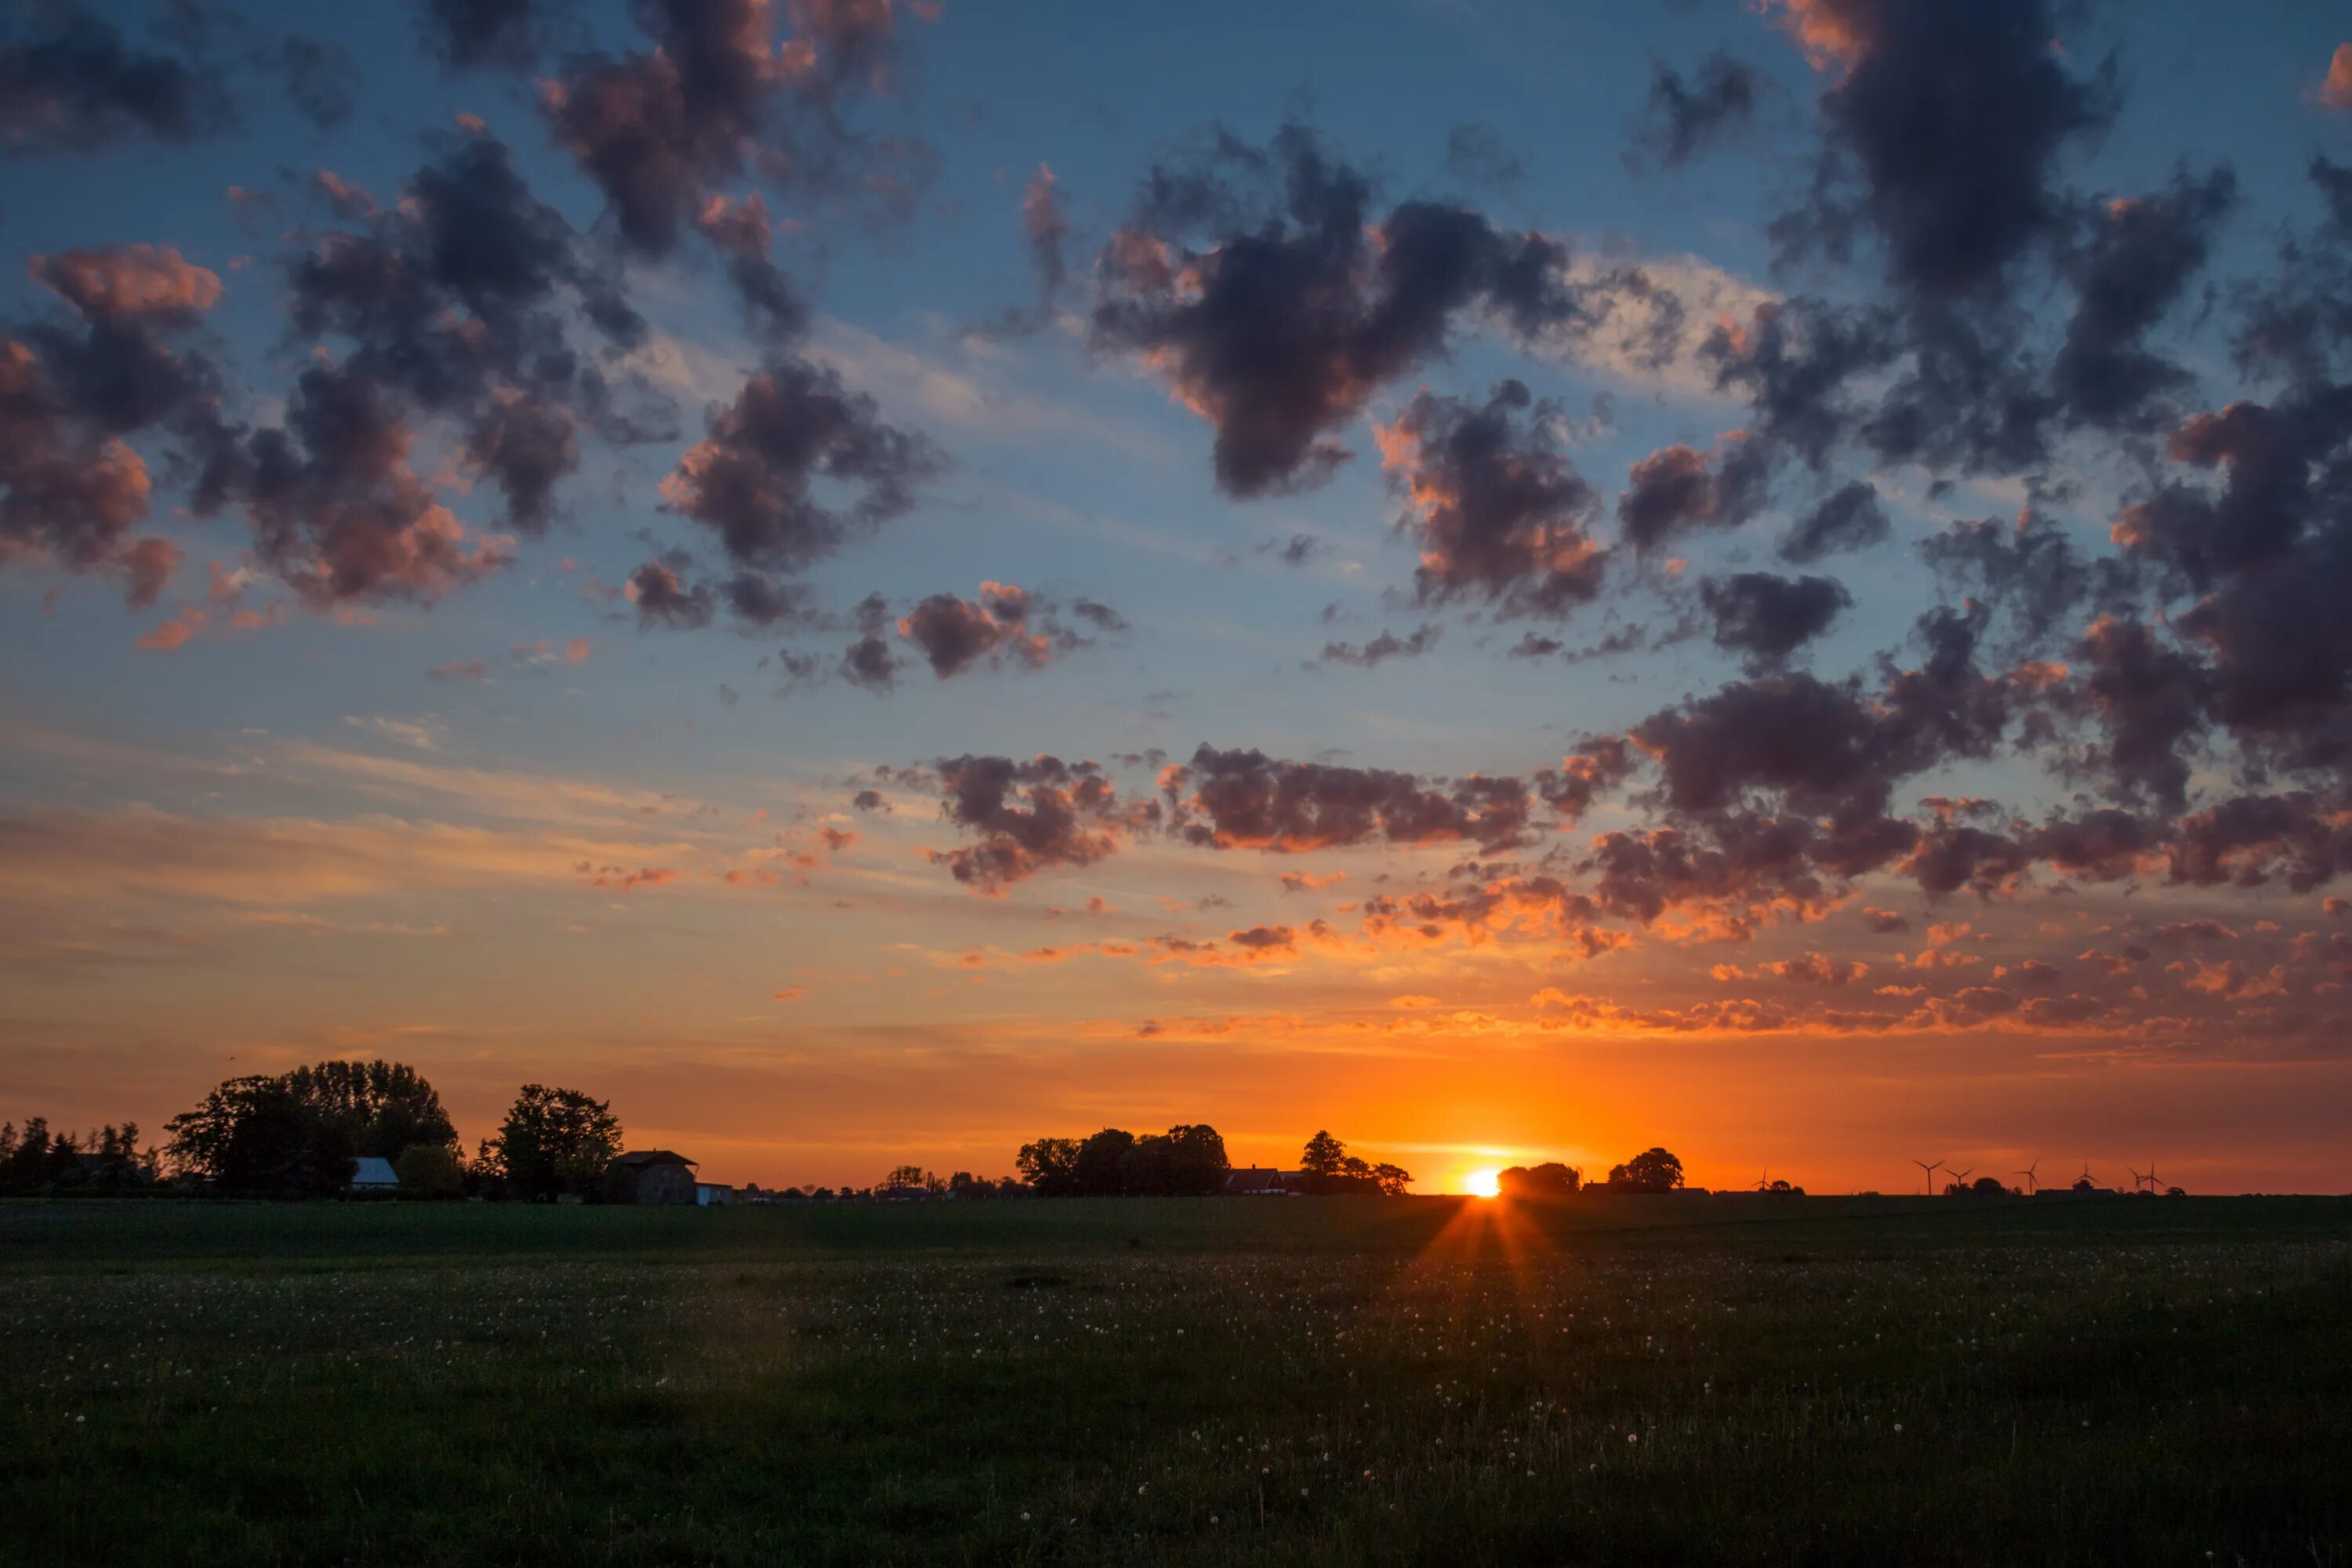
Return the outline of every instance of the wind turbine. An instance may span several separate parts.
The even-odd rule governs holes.
[[[1932,1175],[1935,1170],[1944,1167],[1945,1163],[1939,1160],[1931,1163],[1914,1159],[1910,1162],[1923,1170],[1923,1179],[1926,1192],[1933,1196]]]
[[[2161,1195],[2163,1189],[2157,1173],[2156,1163],[2151,1159],[2148,1173],[2150,1194]]]
[[[1973,1166],[1967,1170],[1958,1172],[1953,1176],[1953,1184],[1965,1193],[1969,1176],[1973,1173]]]
[[[2029,1195],[2038,1190],[2038,1159],[2028,1167],[2013,1173],[2026,1177],[2029,1186]]]
[[[1755,1189],[1759,1192],[1769,1192],[1769,1165],[1763,1169]]]
[[[2133,1174],[2135,1181],[2135,1194],[2138,1193],[2147,1186],[2149,1180],[2149,1173],[2140,1172],[2127,1165],[2127,1169]]]

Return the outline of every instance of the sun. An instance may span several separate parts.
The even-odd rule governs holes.
[[[1484,1198],[1490,1198],[1497,1195],[1499,1189],[1498,1173],[1491,1168],[1470,1172],[1465,1178],[1465,1190],[1471,1194]]]

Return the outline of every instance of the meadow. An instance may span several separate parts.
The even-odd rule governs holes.
[[[24,1204],[0,1206],[0,1557],[16,1562],[505,1563],[2352,1563],[2352,1201],[2161,1198],[2088,1203],[1603,1197],[1538,1205],[1433,1198],[1018,1202],[663,1210],[463,1205]]]

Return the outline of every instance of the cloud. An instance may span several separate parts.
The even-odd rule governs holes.
[[[671,509],[709,530],[737,568],[760,573],[794,573],[834,552],[848,539],[902,514],[913,505],[915,487],[939,471],[941,460],[926,441],[883,422],[871,397],[848,391],[834,371],[790,357],[775,357],[746,382],[731,405],[711,411],[706,438],[688,450],[660,487]],[[827,506],[812,492],[818,480],[862,492],[844,509]]]
[[[1490,851],[1517,846],[1527,838],[1532,805],[1527,784],[1513,778],[1472,776],[1457,781],[1427,781],[1402,772],[1272,759],[1255,750],[1221,752],[1203,744],[1188,763],[1166,769],[1160,782],[1171,807],[1170,827],[1188,843],[1218,849],[1253,847],[1284,854],[1377,842],[1402,846],[1470,842]]]
[[[163,324],[183,324],[210,310],[222,296],[222,284],[216,273],[184,260],[175,247],[135,243],[31,257],[26,266],[30,276],[58,295],[89,321],[106,325],[140,318]]]
[[[1717,50],[1701,63],[1695,81],[1689,82],[1663,62],[1655,63],[1638,145],[1668,168],[1684,163],[1730,127],[1747,123],[1752,116],[1758,94],[1758,79],[1750,67]]]
[[[2328,69],[2316,92],[2317,101],[2325,108],[2340,112],[2352,112],[2352,42],[2337,45],[2332,55]]]
[[[1705,580],[1701,584],[1702,603],[1714,624],[1713,639],[1717,647],[1743,654],[1752,672],[1783,665],[1801,646],[1825,632],[1841,611],[1851,606],[1853,599],[1841,583],[1821,576],[1784,577],[1767,573],[1740,573]]]
[[[1809,564],[1841,552],[1864,549],[1885,541],[1891,531],[1890,522],[1874,488],[1868,481],[1851,481],[1830,494],[1794,523],[1777,547],[1781,559],[1794,564]]]
[[[1670,445],[1633,464],[1617,506],[1617,517],[1628,542],[1643,552],[1655,551],[1676,534],[1702,530],[1737,528],[1754,516],[1766,501],[1773,455],[1770,444],[1751,441],[1737,431],[1720,443],[1711,472],[1709,458],[1686,445]]]
[[[639,53],[576,56],[558,77],[541,82],[541,106],[557,142],[604,195],[624,242],[646,255],[666,255],[715,188],[756,170],[772,185],[862,199],[895,211],[911,201],[908,184],[926,171],[925,149],[903,139],[868,139],[854,133],[843,110],[887,86],[902,40],[888,0],[793,0],[785,7],[793,35],[779,42],[770,0],[652,0],[633,12],[654,47]],[[460,21],[482,23],[466,40],[512,49],[522,24],[508,6],[486,20],[479,6],[451,6]]]
[[[1090,761],[1068,763],[1043,755],[1024,763],[1003,757],[968,755],[934,763],[943,797],[942,816],[975,836],[976,842],[951,851],[930,851],[930,861],[946,867],[956,880],[989,895],[1053,868],[1090,865],[1114,853],[1128,837],[1160,819],[1158,802],[1122,799],[1099,765]]]
[[[1132,214],[1099,256],[1091,332],[1099,347],[1132,355],[1169,382],[1181,400],[1214,426],[1216,479],[1226,493],[1245,499],[1314,487],[1349,455],[1335,437],[1378,390],[1441,352],[1456,322],[1481,310],[1523,339],[1563,323],[1580,309],[1563,281],[1566,248],[1541,235],[1504,233],[1471,208],[1408,201],[1374,218],[1370,184],[1360,172],[1332,158],[1303,126],[1288,125],[1263,150],[1222,134],[1200,155],[1157,166],[1144,182]]]
[[[1819,100],[1826,143],[1817,204],[1775,226],[1784,243],[1840,245],[1860,225],[1876,234],[1896,281],[1920,298],[1946,301],[1997,288],[2021,250],[2062,228],[2066,212],[2053,184],[2061,153],[2105,129],[2115,110],[2112,67],[2085,79],[2053,45],[2058,33],[2047,0],[1989,0],[1970,5],[1912,5],[1901,0],[1783,0],[1784,17],[1811,52],[1836,62],[1841,73]]]
[[[1423,624],[1404,638],[1386,630],[1362,646],[1340,642],[1328,642],[1319,656],[1323,662],[1344,664],[1370,669],[1394,658],[1417,658],[1433,649],[1441,637],[1441,628],[1433,624]]]
[[[1421,545],[1422,563],[1415,576],[1419,597],[1427,604],[1470,596],[1509,614],[1559,616],[1598,596],[1605,570],[1605,553],[1585,531],[1597,500],[1562,451],[1555,405],[1538,403],[1522,383],[1498,384],[1483,405],[1423,392],[1378,434],[1385,470],[1408,504],[1405,526]]]
[[[142,136],[169,144],[187,143],[227,128],[236,117],[225,74],[195,60],[137,47],[126,41],[117,26],[74,0],[64,0],[30,13],[46,25],[34,31],[0,33],[0,150],[16,155],[95,151]]]
[[[1017,586],[984,582],[979,599],[968,601],[948,594],[930,595],[898,623],[898,635],[919,645],[938,679],[945,680],[985,659],[1000,664],[1007,659],[1032,668],[1043,668],[1054,657],[1055,640],[1049,633],[1030,630],[1032,597]]]
[[[693,630],[708,626],[715,615],[714,598],[707,585],[686,586],[672,565],[661,561],[647,561],[633,570],[624,588],[625,596],[635,605],[641,628],[658,626],[675,630]]]

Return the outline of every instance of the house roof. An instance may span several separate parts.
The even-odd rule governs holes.
[[[1246,1167],[1231,1170],[1226,1177],[1225,1190],[1229,1192],[1283,1191],[1286,1182],[1297,1180],[1303,1176],[1303,1173],[1288,1172],[1275,1168]]]
[[[393,1163],[384,1157],[362,1156],[357,1158],[351,1184],[354,1186],[398,1185],[398,1176]]]
[[[656,1165],[695,1166],[699,1163],[667,1149],[624,1152],[615,1159],[614,1164],[639,1170]]]

